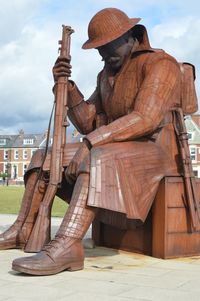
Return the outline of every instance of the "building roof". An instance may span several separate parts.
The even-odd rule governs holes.
[[[18,135],[0,135],[0,148],[44,148],[46,145],[46,133],[44,134],[25,134],[21,129]],[[189,115],[185,120],[186,128],[187,128],[187,132],[192,134],[192,138],[188,140],[189,144],[200,144],[200,129],[197,124]],[[84,137],[75,129],[74,129],[70,132],[68,132],[68,142],[75,142],[79,141]]]
[[[185,120],[187,131],[187,132],[192,134],[191,138],[188,141],[189,144],[200,144],[200,129],[197,125],[192,119],[191,117],[187,117]]]
[[[44,134],[24,134],[21,133],[17,135],[0,135],[0,148],[39,148],[43,146],[44,142],[46,139]]]

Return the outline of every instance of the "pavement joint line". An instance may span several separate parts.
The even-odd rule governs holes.
[[[196,256],[187,258],[165,260],[139,254],[132,254],[128,252],[114,250],[101,247],[93,249],[86,249],[85,270],[69,274],[65,272],[48,277],[33,277],[16,275],[12,274],[11,267],[11,263],[14,258],[21,257],[29,255],[20,250],[16,250],[0,251],[0,301],[8,301],[25,300],[25,296],[22,293],[22,288],[36,286],[41,290],[41,296],[45,296],[46,299],[53,300],[52,292],[56,293],[56,289],[52,289],[52,283],[61,289],[60,300],[76,300],[76,296],[81,297],[82,301],[95,299],[95,295],[98,301],[104,298],[107,289],[110,294],[106,300],[129,301],[162,301],[162,298],[158,299],[159,292],[162,295],[170,294],[170,300],[178,300],[178,296],[183,296],[183,301],[198,300],[197,296],[200,291],[199,281],[197,277],[200,272],[200,256]],[[9,227],[17,216],[2,216],[0,213],[0,229]],[[79,283],[83,285],[85,283],[94,284],[98,287],[97,291],[87,291],[87,287],[77,292],[75,288]],[[37,296],[40,292],[33,290],[31,300],[38,298],[38,301],[44,301]],[[52,221],[55,230],[62,218],[53,218]],[[67,295],[65,291],[68,284],[71,284],[72,288]],[[148,295],[149,290],[155,292],[155,298]],[[9,293],[9,286],[15,292],[15,296]],[[116,285],[118,288],[119,293],[116,292],[112,293]],[[134,297],[134,287],[138,294]],[[106,289],[101,289],[106,286]],[[5,286],[5,293],[3,290]]]

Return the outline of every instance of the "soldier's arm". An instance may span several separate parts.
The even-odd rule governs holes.
[[[74,125],[79,131],[79,132],[83,134],[87,134],[93,130],[94,130],[94,122],[96,114],[97,91],[95,91],[88,101],[84,101],[84,98],[82,94],[79,90],[74,82],[69,80],[68,83],[68,106],[69,110],[68,112],[68,116]],[[63,57],[59,56],[55,63],[53,67],[53,75],[55,84],[53,89],[53,93],[56,94],[57,92],[57,82],[59,77],[63,76],[69,78],[71,75],[71,70],[72,66],[70,65],[70,61]]]
[[[81,134],[87,134],[94,130],[94,123],[96,115],[96,103],[98,100],[98,95],[97,88],[91,96],[88,101],[84,101],[84,97],[75,84],[71,82],[69,91],[68,96],[68,108],[69,106],[68,114],[69,118],[73,124],[78,130]]]
[[[153,64],[147,68],[145,78],[142,84],[135,103],[134,109],[131,113],[116,120],[107,126],[103,126],[89,134],[85,137],[89,142],[93,146],[101,145],[106,143],[131,140],[144,136],[154,131],[159,126],[165,115],[174,105],[177,100],[175,97],[176,91],[179,92],[180,86],[180,72],[177,62],[167,59],[161,59],[155,64]]]

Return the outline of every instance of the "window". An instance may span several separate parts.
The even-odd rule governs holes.
[[[8,160],[8,150],[4,150],[4,160]]]
[[[14,150],[14,159],[17,160],[19,159],[19,154],[18,150]]]
[[[13,175],[13,179],[17,179],[18,175],[18,166],[14,165],[12,171]]]
[[[24,175],[26,171],[28,166],[26,165],[28,164],[24,164],[23,167],[23,175]]]
[[[188,139],[191,140],[193,135],[192,135],[191,131],[189,134],[188,132]]]
[[[34,139],[24,139],[23,142],[24,145],[32,145],[34,141],[32,140]]]
[[[190,156],[192,161],[196,161],[196,148],[192,147],[190,149]]]
[[[196,177],[198,177],[198,171],[197,170],[193,170],[195,178]]]
[[[31,150],[31,156],[33,156],[33,154],[37,151],[35,150]]]
[[[27,159],[28,157],[28,155],[27,150],[23,150],[23,159]]]
[[[0,145],[6,145],[6,139],[0,139]]]

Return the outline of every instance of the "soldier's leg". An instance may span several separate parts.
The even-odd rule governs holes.
[[[0,250],[15,248],[23,248],[28,240],[33,226],[36,219],[39,207],[43,197],[44,191],[43,182],[41,181],[38,182],[38,170],[33,170],[30,174],[27,181],[26,186],[21,205],[18,216],[16,220],[11,227],[4,232],[5,233],[0,234]]]
[[[62,223],[54,239],[49,244],[44,247],[42,251],[35,255],[30,257],[19,258],[13,261],[13,269],[20,272],[38,275],[46,275],[55,274],[66,269],[71,270],[79,270],[83,268],[84,262],[84,250],[81,241],[93,220],[95,216],[97,209],[92,207],[88,207],[87,203],[89,184],[89,174],[80,174],[77,179],[70,204]]]

